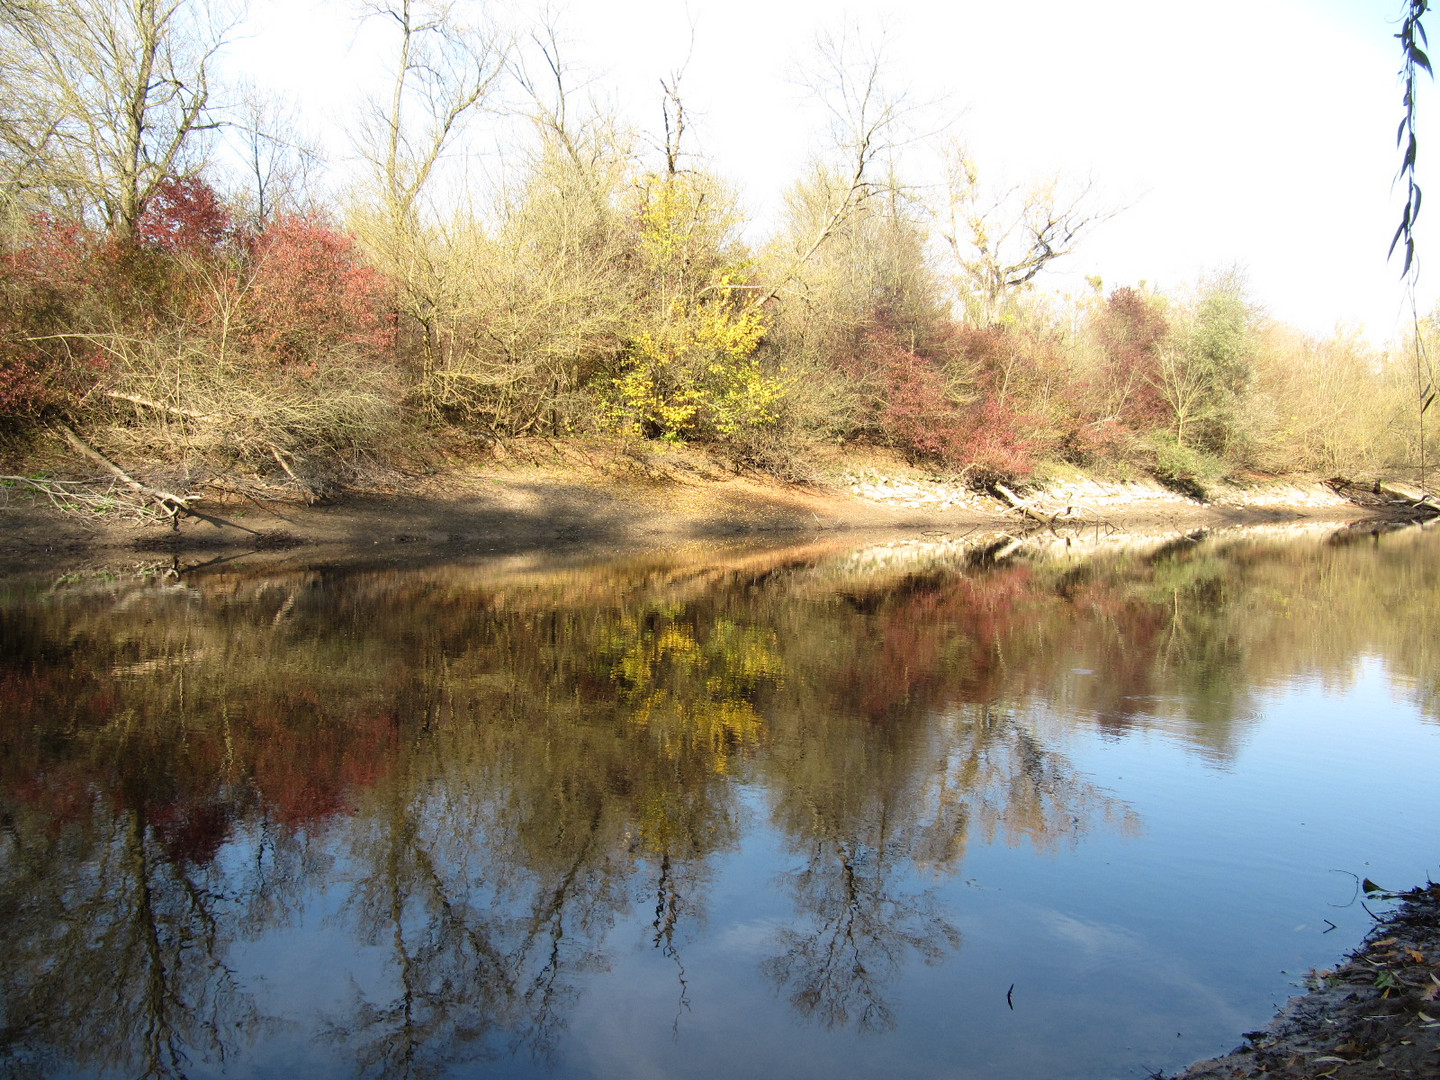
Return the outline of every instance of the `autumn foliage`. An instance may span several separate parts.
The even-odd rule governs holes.
[[[40,213],[12,232],[10,241],[0,253],[0,425],[14,427],[40,419],[63,405],[91,383],[100,359],[93,348],[65,333],[87,321],[95,287],[96,238],[77,224]]]
[[[394,343],[394,321],[388,305],[387,284],[379,273],[365,264],[352,239],[313,215],[292,214],[275,216],[249,245],[248,256],[252,275],[245,301],[249,342],[258,354],[274,362],[321,362],[331,357],[357,355],[372,358],[384,356]]]
[[[958,320],[926,264],[920,227],[892,221],[856,237],[826,278],[767,293],[766,263],[737,240],[737,219],[717,188],[699,176],[645,174],[628,194],[617,189],[559,233],[546,216],[571,212],[562,201],[575,177],[543,175],[498,236],[414,256],[452,261],[422,292],[379,271],[375,244],[315,208],[273,210],[258,221],[198,174],[159,184],[127,241],[92,222],[46,212],[14,215],[0,237],[0,433],[25,435],[57,417],[184,476],[246,466],[296,481],[299,471],[336,472],[322,462],[377,453],[402,430],[417,434],[442,424],[490,438],[511,434],[599,432],[710,443],[744,464],[802,476],[794,461],[817,438],[887,447],[914,464],[958,474],[977,486],[1025,482],[1049,461],[1103,469],[1116,463],[1171,475],[1246,463],[1320,466],[1332,472],[1397,454],[1392,386],[1345,439],[1353,454],[1325,435],[1349,409],[1346,386],[1388,369],[1347,347],[1312,347],[1324,364],[1298,364],[1285,344],[1268,353],[1255,318],[1234,281],[1217,281],[1183,304],[1134,286],[986,325]]]
[[[169,180],[162,184],[139,220],[137,231],[141,245],[171,255],[186,254],[203,258],[213,258],[235,235],[236,227],[233,215],[212,187],[197,177]]]

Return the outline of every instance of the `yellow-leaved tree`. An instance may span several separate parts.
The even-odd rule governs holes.
[[[617,428],[652,438],[724,440],[775,422],[785,390],[784,379],[766,373],[756,352],[768,328],[752,279],[752,266],[733,238],[735,221],[712,183],[694,173],[649,174],[637,183],[638,275],[643,291],[610,401],[610,415]]]

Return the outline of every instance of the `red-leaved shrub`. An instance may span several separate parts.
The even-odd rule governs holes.
[[[374,356],[390,348],[394,339],[394,321],[390,314],[389,289],[383,276],[363,262],[353,240],[312,215],[281,215],[272,219],[251,245],[253,281],[245,301],[251,345],[277,362],[316,362],[336,352]]]
[[[40,416],[60,406],[93,382],[93,350],[74,335],[87,324],[100,246],[97,237],[78,223],[64,221],[45,214],[36,214],[0,250],[0,419],[12,426]]]
[[[971,480],[982,485],[1023,480],[1034,471],[1034,442],[1020,433],[1020,419],[1010,406],[993,398],[982,398],[967,409],[959,427],[955,458],[966,466]]]
[[[883,376],[884,400],[877,420],[883,439],[912,459],[948,464],[955,461],[962,435],[957,407],[950,396],[946,379],[931,361],[901,346],[888,335],[876,335],[866,344],[869,361],[879,367]]]
[[[848,366],[856,380],[869,387],[875,401],[870,426],[874,438],[915,462],[965,470],[972,480],[982,483],[1022,479],[1034,470],[1034,439],[1025,430],[1024,418],[995,392],[997,363],[986,363],[1011,348],[1003,333],[953,326],[934,334],[924,353],[901,343],[898,335],[881,326],[869,328]],[[968,374],[958,389],[973,396],[969,402],[958,397],[954,379],[945,369],[945,364],[957,365]]]
[[[212,187],[198,177],[168,179],[161,183],[138,222],[137,231],[142,245],[168,253],[204,256],[213,255],[234,235],[235,225],[233,216]]]
[[[1113,290],[1094,322],[1094,332],[1105,353],[1106,362],[1099,375],[1099,385],[1093,388],[1096,409],[1122,423],[1131,430],[1142,431],[1165,425],[1168,418],[1167,408],[1158,388],[1158,353],[1169,333],[1169,325],[1163,311],[1155,301],[1128,286]]]

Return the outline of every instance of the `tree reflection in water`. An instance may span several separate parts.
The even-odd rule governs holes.
[[[883,992],[910,954],[931,965],[961,946],[961,933],[931,890],[906,887],[919,868],[948,875],[956,873],[975,828],[989,841],[999,829],[1042,848],[1077,840],[1081,830],[1105,822],[1130,832],[1139,826],[1128,808],[1077,774],[1063,756],[1045,749],[1015,718],[988,704],[952,710],[924,739],[895,739],[889,730],[838,718],[808,733],[825,745],[809,745],[803,736],[785,744],[793,762],[851,763],[837,775],[807,767],[772,789],[779,797],[773,817],[803,863],[783,875],[782,884],[794,899],[796,920],[776,933],[781,954],[765,964],[765,973],[787,992],[798,1013],[827,1027],[854,1025],[862,1032],[889,1030],[896,1020]],[[836,748],[853,739],[855,747],[837,755]]]
[[[896,1020],[883,995],[884,983],[894,978],[911,952],[927,963],[936,963],[961,944],[961,933],[936,901],[934,891],[893,894],[886,881],[895,870],[894,857],[882,841],[877,848],[850,842],[815,842],[802,867],[787,874],[783,883],[794,899],[798,922],[776,932],[781,954],[763,963],[764,974],[789,991],[789,1001],[801,1016],[833,1028],[851,1023],[864,1033],[894,1028]]]
[[[264,1025],[256,1003],[225,963],[241,912],[214,863],[196,862],[164,843],[158,830],[147,824],[143,807],[121,805],[60,827],[10,812],[4,814],[8,848],[0,873],[0,969],[5,972],[4,1027],[0,1034],[0,1061],[8,1075],[43,1075],[55,1068],[81,1068],[163,1077],[183,1077],[193,1056],[222,1062],[254,1039]]]
[[[610,971],[627,932],[672,967],[676,1037],[697,985],[681,946],[700,938],[717,864],[738,847],[755,804],[788,853],[769,881],[793,915],[774,935],[759,974],[815,1025],[881,1033],[899,1023],[891,989],[911,962],[937,963],[961,946],[961,929],[934,882],[957,873],[969,845],[1002,841],[1046,850],[1079,842],[1089,830],[1136,831],[1134,814],[1075,770],[1058,747],[1066,725],[1091,722],[1119,737],[1133,727],[1164,725],[1206,756],[1227,755],[1247,709],[1244,689],[1294,664],[1378,652],[1427,688],[1440,659],[1408,627],[1427,617],[1437,589],[1405,563],[1338,545],[1294,560],[1282,546],[1185,544],[1170,549],[996,564],[981,548],[950,547],[934,558],[757,554],[716,566],[646,564],[506,576],[463,566],[409,572],[194,574],[180,588],[139,583],[11,595],[0,601],[0,679],[8,738],[0,763],[0,971],[4,972],[0,1067],[18,1074],[51,1069],[179,1077],[197,1062],[232,1067],[279,1027],[263,981],[237,967],[245,947],[300,923],[314,897],[336,897],[334,923],[364,950],[364,964],[328,955],[313,977],[351,987],[297,1022],[363,1075],[424,1077],[508,1054],[555,1061],[578,1001]],[[1324,623],[1266,615],[1282,600],[1342,609]],[[1105,680],[1076,681],[1075,669],[1107,672]],[[1199,687],[1219,681],[1235,689],[1205,697]]]

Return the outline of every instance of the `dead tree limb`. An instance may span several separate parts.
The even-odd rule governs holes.
[[[156,502],[164,513],[178,523],[178,515],[191,512],[189,504],[191,496],[183,496],[152,487],[137,480],[88,444],[66,425],[61,423],[56,425],[56,429],[70,446],[83,456],[104,468],[124,485],[136,493]]]
[[[1053,529],[1056,524],[1081,523],[1080,519],[1083,514],[1092,515],[1096,524],[1103,524],[1117,532],[1119,528],[1092,508],[1082,505],[1068,504],[1062,509],[1056,509],[1040,506],[1032,501],[1024,499],[1002,484],[996,483],[993,487],[1009,505],[1023,516],[1039,524]]]
[[[1435,497],[1422,489],[1392,481],[1381,481],[1376,483],[1380,492],[1394,502],[1408,504],[1410,509],[1432,515],[1440,511],[1440,506]]]
[[[22,475],[0,475],[0,484],[14,484],[28,487],[44,495],[55,509],[68,512],[92,509],[105,500],[106,495],[94,493],[78,482],[36,478]]]
[[[1048,518],[1038,510],[1027,500],[1023,499],[1004,485],[996,482],[994,488],[1010,506],[1024,517],[1028,518],[1042,525],[1048,525],[1053,523],[1053,517]]]
[[[308,504],[313,504],[314,498],[314,492],[310,485],[300,478],[285,461],[281,450],[271,443],[270,448],[273,457],[293,483],[305,493]]]
[[[213,415],[197,413],[183,408],[168,405],[137,396],[117,391],[104,391],[103,395],[112,399],[129,402],[143,407],[177,416],[202,422],[208,422],[218,419]]]

